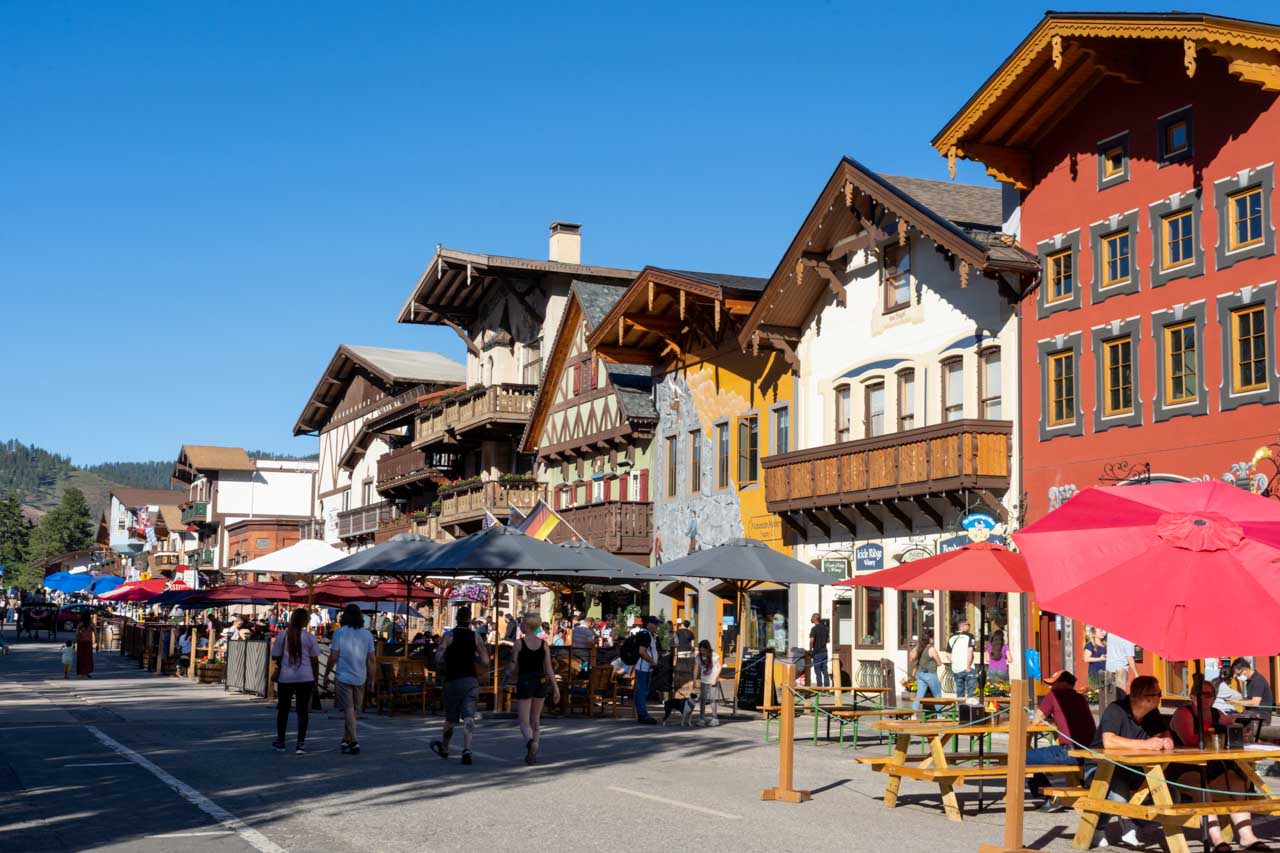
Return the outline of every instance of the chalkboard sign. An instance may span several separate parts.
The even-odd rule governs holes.
[[[765,653],[759,653],[749,657],[738,673],[737,688],[738,706],[753,710],[759,708],[764,699],[765,667]]]

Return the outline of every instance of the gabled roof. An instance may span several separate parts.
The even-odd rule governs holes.
[[[110,494],[126,507],[158,506],[175,505],[185,501],[188,497],[187,493],[179,490],[126,488],[117,488],[112,490]]]
[[[161,505],[159,508],[159,518],[153,519],[171,533],[183,531],[185,528],[181,521],[181,511],[179,507],[175,505]]]
[[[465,381],[466,370],[464,365],[439,353],[341,344],[334,354],[309,398],[294,428],[294,435],[301,435],[319,430],[325,425],[337,404],[342,401],[353,378],[358,375],[365,376],[390,395],[417,385],[453,385]]]
[[[235,447],[192,445],[182,445],[177,463],[198,471],[255,471],[254,463],[243,448]]]
[[[1280,27],[1270,24],[1191,12],[1049,12],[931,141],[938,152],[950,160],[952,177],[956,157],[984,162],[991,176],[1025,190],[1033,180],[1030,149],[1106,77],[1114,76],[1130,82],[1150,80],[1150,63],[1144,63],[1140,54],[1144,47],[1163,50],[1171,68],[1180,62],[1188,76],[1195,76],[1199,52],[1206,51],[1226,61],[1228,73],[1268,91],[1280,91]]]
[[[498,281],[535,278],[547,274],[560,274],[578,279],[630,281],[637,273],[633,270],[484,254],[451,249],[438,245],[434,255],[397,316],[397,322],[442,325],[455,325],[472,320],[486,290]]]
[[[571,283],[569,300],[548,357],[541,384],[531,415],[520,442],[523,452],[535,453],[567,359],[570,346],[580,324],[585,322],[587,336],[591,333],[627,290],[626,286],[575,281]],[[653,379],[650,367],[627,364],[607,364],[606,372],[623,416],[630,422],[657,420],[657,413],[651,397]]]
[[[1016,246],[1011,238],[1002,234],[1001,190],[997,187],[963,185],[917,178],[882,176],[849,157],[841,159],[779,263],[738,337],[744,349],[759,335],[782,347],[791,361],[793,354],[785,344],[798,339],[799,331],[828,287],[842,297],[843,289],[838,270],[833,266],[851,253],[901,239],[900,227],[918,232],[934,242],[941,251],[959,264],[963,280],[969,269],[978,272],[1030,274],[1038,270],[1038,257]]]

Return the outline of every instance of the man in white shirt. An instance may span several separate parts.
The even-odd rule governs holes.
[[[647,698],[650,691],[651,677],[657,663],[658,657],[656,638],[660,623],[657,616],[651,615],[646,618],[644,628],[638,627],[635,633],[640,635],[639,659],[635,666],[635,682],[634,703],[637,716],[637,723],[647,725],[656,725],[657,721],[647,712]]]
[[[1132,679],[1138,676],[1135,659],[1136,649],[1133,643],[1120,637],[1114,633],[1110,633],[1107,639],[1105,672],[1105,678],[1115,685],[1116,689],[1127,694],[1129,685]]]
[[[965,619],[959,623],[957,631],[948,641],[948,649],[957,697],[962,699],[973,696],[977,681],[973,668],[974,652],[974,639],[970,631],[970,623]]]
[[[318,634],[322,624],[322,619],[318,611],[313,609],[310,615],[308,624],[309,626],[309,630],[314,634]]]

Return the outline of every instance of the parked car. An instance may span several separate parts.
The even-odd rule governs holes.
[[[58,612],[57,621],[58,630],[65,631],[74,631],[81,623],[85,614],[92,614],[101,617],[112,615],[110,609],[102,604],[82,603],[78,603],[63,606]]]

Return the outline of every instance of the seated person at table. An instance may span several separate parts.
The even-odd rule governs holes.
[[[1162,689],[1157,679],[1151,676],[1139,676],[1130,683],[1128,696],[1111,703],[1104,711],[1090,746],[1092,750],[1164,751],[1173,749],[1174,743],[1168,732],[1167,725],[1159,710],[1162,697]],[[1112,776],[1106,799],[1125,803],[1146,782],[1143,774],[1117,766]],[[1129,819],[1121,819],[1123,844],[1138,846],[1137,829]],[[1105,840],[1104,830],[1111,815],[1103,814],[1099,817],[1093,846],[1105,846],[1098,843]],[[1097,764],[1089,761],[1084,774],[1087,785],[1092,780]]]
[[[1243,682],[1243,700],[1237,703],[1245,706],[1249,716],[1255,719],[1262,718],[1264,726],[1270,723],[1275,700],[1271,687],[1264,676],[1255,671],[1247,658],[1237,658],[1232,663],[1231,672],[1238,684]]]
[[[1041,701],[1035,713],[1034,724],[1050,723],[1058,729],[1058,745],[1028,749],[1026,765],[1058,765],[1079,763],[1069,755],[1069,750],[1077,748],[1076,744],[1088,744],[1093,742],[1096,732],[1096,725],[1087,699],[1076,690],[1076,679],[1072,672],[1059,670],[1044,680],[1051,688]],[[1048,785],[1049,779],[1043,774],[1036,774],[1028,781],[1032,797],[1040,797],[1040,789]]]
[[[1252,793],[1252,787],[1232,762],[1210,761],[1205,768],[1203,777],[1199,766],[1187,764],[1171,764],[1165,774],[1170,780],[1188,787],[1177,789],[1177,798],[1194,801],[1197,797],[1192,788],[1205,788],[1215,791],[1228,791],[1244,794]],[[1178,747],[1200,748],[1201,740],[1197,732],[1192,707],[1187,705],[1177,708],[1170,720],[1170,731]],[[1230,814],[1242,850],[1265,851],[1273,849],[1257,839],[1253,831],[1250,812]],[[1202,692],[1201,714],[1207,714],[1209,723],[1214,726],[1229,724],[1232,718],[1218,710],[1215,698],[1218,694],[1212,682],[1204,682]],[[1219,815],[1210,816],[1208,824],[1211,848],[1215,853],[1229,853],[1233,847],[1223,839]],[[1210,798],[1218,800],[1231,798],[1229,794],[1212,794]]]

